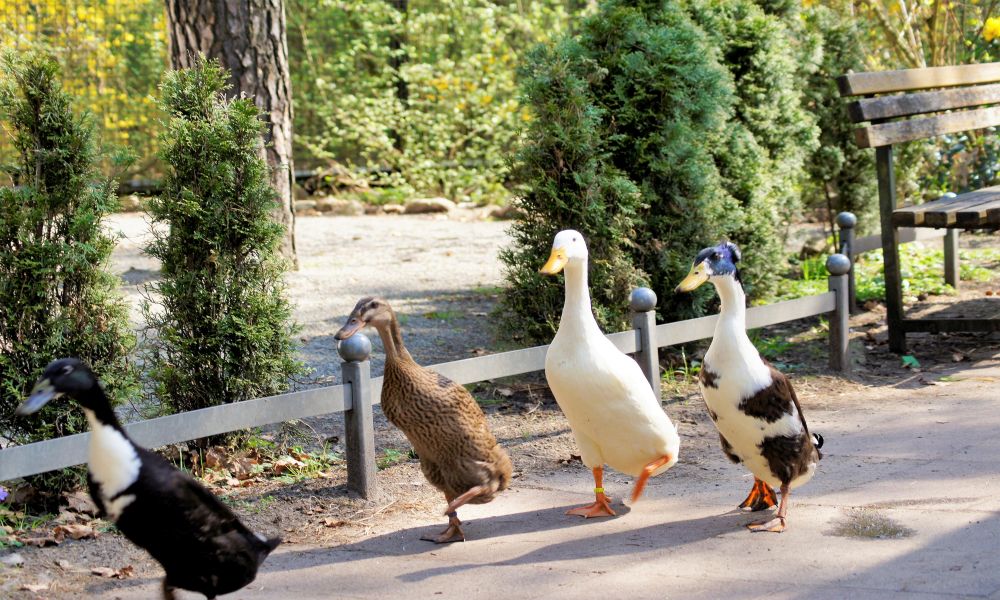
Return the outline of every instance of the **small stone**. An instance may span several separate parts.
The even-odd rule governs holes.
[[[24,565],[25,561],[21,554],[14,552],[15,553],[8,554],[0,558],[0,564],[11,567],[20,567]]]
[[[515,204],[508,204],[506,205],[497,207],[492,210],[489,215],[492,218],[499,220],[510,220],[519,218],[522,216],[522,212]]]
[[[357,200],[343,199],[332,197],[327,197],[317,201],[316,208],[319,212],[339,216],[355,216],[364,214],[365,208],[363,204]]]
[[[381,206],[381,211],[387,214],[402,214],[406,212],[406,208],[402,205],[396,204],[389,204]]]
[[[299,200],[294,202],[294,206],[296,214],[304,214],[308,211],[315,210],[317,203],[316,201],[306,200]]]
[[[414,199],[405,204],[405,214],[448,213],[456,207],[455,203],[445,198],[434,198]]]

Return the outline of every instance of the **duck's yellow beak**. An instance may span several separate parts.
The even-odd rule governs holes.
[[[689,273],[675,289],[675,292],[690,292],[694,290],[704,283],[709,279],[705,262],[701,262],[691,268]]]
[[[540,270],[540,273],[550,275],[558,274],[563,269],[567,263],[568,259],[564,248],[554,248],[552,251],[548,260]]]

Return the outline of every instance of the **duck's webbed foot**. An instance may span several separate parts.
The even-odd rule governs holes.
[[[747,497],[738,507],[740,509],[748,509],[752,512],[764,510],[773,507],[778,503],[776,495],[773,489],[767,483],[760,479],[755,477],[754,483],[753,487]]]
[[[447,528],[439,534],[435,536],[429,534],[421,536],[421,540],[430,541],[439,544],[458,542],[464,542],[465,538],[464,533],[461,528],[461,522],[457,516],[457,512],[448,512],[449,520],[449,524]]]
[[[610,505],[610,499],[605,495],[603,485],[603,466],[593,467],[593,473],[595,484],[595,502],[592,504],[571,509],[566,512],[567,515],[581,516],[585,518],[608,516],[616,516]]]
[[[786,528],[786,520],[790,487],[788,483],[783,483],[781,487],[781,499],[778,510],[774,518],[769,520],[758,522],[752,522],[746,526],[753,532],[769,532],[782,533]]]

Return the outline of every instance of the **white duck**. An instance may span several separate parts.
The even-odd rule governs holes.
[[[775,518],[747,525],[753,531],[781,532],[785,529],[790,491],[810,480],[822,455],[819,450],[823,442],[821,435],[810,433],[793,388],[787,377],[762,359],[746,332],[746,300],[737,265],[742,256],[734,243],[724,242],[716,246],[703,249],[696,257],[690,272],[676,290],[689,293],[708,280],[715,286],[721,301],[720,315],[711,344],[705,355],[700,374],[700,386],[710,417],[718,428],[723,451],[735,463],[742,463],[754,474],[755,481],[750,493],[740,506],[755,511],[773,507],[776,502],[774,487],[781,488],[780,506]]]
[[[620,351],[602,333],[592,313],[587,277],[588,251],[583,236],[575,230],[565,230],[556,235],[550,257],[540,273],[552,275],[565,271],[565,302],[558,330],[546,355],[545,370],[547,380],[557,402],[567,418],[580,450],[582,462],[593,470],[596,499],[594,504],[572,509],[566,513],[587,517],[615,515],[603,488],[603,464],[637,478],[632,498],[633,503],[638,499],[649,477],[669,469],[678,460],[679,438],[676,428],[661,408],[659,399],[650,387],[639,366],[634,360]]]

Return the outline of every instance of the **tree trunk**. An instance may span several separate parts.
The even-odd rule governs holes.
[[[222,66],[230,70],[232,87],[228,94],[233,97],[244,95],[255,100],[265,119],[264,153],[271,170],[272,184],[278,194],[280,203],[273,216],[287,230],[279,252],[297,268],[298,264],[295,247],[292,185],[294,181],[292,154],[292,113],[291,90],[283,0],[165,0],[168,14],[171,63],[174,69],[191,67],[197,53],[220,60]]]

